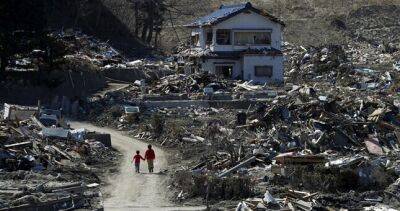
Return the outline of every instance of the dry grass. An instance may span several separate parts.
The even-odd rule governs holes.
[[[176,47],[178,43],[184,43],[188,41],[189,35],[189,31],[181,26],[196,18],[206,14],[217,8],[222,4],[242,3],[246,1],[253,3],[256,7],[261,8],[285,21],[287,26],[285,30],[285,39],[290,42],[297,44],[323,44],[330,43],[339,44],[347,42],[346,37],[342,33],[330,25],[331,21],[336,18],[340,18],[346,20],[346,16],[352,11],[364,6],[371,5],[400,5],[400,0],[284,0],[176,0],[166,0],[166,4],[169,5],[166,13],[164,19],[163,31],[161,35],[162,43],[159,45],[166,50],[170,50]],[[62,8],[69,6],[67,9],[59,10],[54,10],[55,21],[63,23],[64,27],[80,27],[101,37],[105,39],[109,39],[116,46],[138,52],[142,43],[134,39],[134,11],[131,3],[127,0],[98,0],[81,3],[84,6],[78,6],[66,0],[58,6]]]
[[[331,26],[331,21],[336,18],[344,18],[352,11],[364,6],[373,5],[400,5],[400,0],[310,0],[250,0],[256,7],[261,8],[285,21],[287,26],[285,29],[285,40],[293,43],[305,45],[338,44],[347,43],[349,38],[344,35],[344,33]],[[226,4],[241,3],[245,1],[237,0],[216,0],[218,1],[205,0],[201,1],[201,6],[198,1],[190,0],[184,0],[179,8],[180,11],[188,11],[189,15],[180,14],[173,17],[175,26],[179,26],[207,13],[218,7],[221,4]],[[168,50],[172,49],[180,40],[182,42],[187,41],[189,33],[184,27],[176,27],[174,32],[170,26],[164,29],[162,47]],[[175,30],[179,37],[177,38]]]

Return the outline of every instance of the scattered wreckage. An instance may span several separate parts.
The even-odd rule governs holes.
[[[88,105],[79,105],[79,112],[95,123],[125,130],[137,138],[179,151],[180,163],[172,167],[173,180],[170,187],[178,191],[176,200],[181,201],[203,196],[206,202],[241,199],[239,205],[230,206],[239,210],[258,210],[275,209],[308,210],[322,208],[372,209],[380,207],[399,207],[400,177],[400,162],[398,158],[400,139],[399,103],[398,94],[400,89],[398,65],[399,51],[385,52],[365,43],[311,47],[294,46],[289,43],[284,43],[284,52],[286,59],[285,86],[269,86],[222,78],[206,73],[183,74],[182,64],[173,60],[157,61],[147,59],[127,61],[109,46],[77,32],[56,35],[72,49],[64,59],[71,60],[83,60],[98,67],[105,75],[129,83],[122,88],[88,100]],[[18,172],[24,167],[16,165],[24,158],[32,158],[25,170],[38,169],[34,176],[50,172],[53,180],[58,177],[54,172],[73,178],[69,173],[74,172],[85,174],[86,179],[71,180],[82,185],[60,183],[55,187],[78,189],[84,187],[83,196],[87,191],[86,184],[99,183],[86,163],[93,163],[91,153],[97,153],[109,159],[114,152],[109,149],[111,142],[108,134],[92,134],[82,129],[72,130],[65,124],[60,113],[55,110],[50,110],[6,105],[4,112],[8,119],[2,123],[2,152],[16,160],[5,172]],[[40,202],[51,202],[52,192],[41,191],[25,193],[27,201],[20,202],[7,190],[7,200],[0,202],[3,207]],[[75,110],[71,104],[62,111]],[[21,184],[12,191],[26,187]]]
[[[71,130],[66,125],[59,110],[40,109],[32,107],[5,104],[3,117],[0,121],[0,210],[59,210],[85,208],[96,210],[103,210],[102,197],[99,188],[101,181],[98,175],[106,165],[112,165],[116,158],[116,152],[111,149],[111,140],[109,134],[95,134],[82,129]]]
[[[370,49],[365,46],[326,46],[314,48],[297,47],[286,43],[285,52],[287,58],[286,85],[282,87],[255,85],[250,82],[222,79],[206,73],[169,75],[144,86],[139,80],[125,89],[108,93],[104,98],[91,102],[88,108],[88,119],[102,125],[110,125],[128,132],[137,138],[179,151],[180,162],[173,171],[173,180],[170,187],[178,190],[176,201],[182,201],[197,197],[216,203],[223,200],[244,199],[236,206],[220,205],[238,210],[261,210],[274,209],[309,210],[323,208],[372,209],[382,207],[396,207],[400,206],[399,195],[400,163],[398,157],[400,141],[399,101],[397,96],[399,75],[391,66],[396,53],[382,56],[391,60],[375,62],[359,60],[360,49]],[[135,108],[134,118],[128,118],[131,112],[125,108]],[[387,66],[384,70],[377,69],[376,64]]]

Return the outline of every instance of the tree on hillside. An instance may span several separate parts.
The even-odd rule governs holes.
[[[134,12],[135,12],[135,33],[137,37],[141,40],[146,43],[151,44],[154,36],[154,43],[157,43],[158,36],[164,20],[164,15],[166,8],[164,0],[131,0]]]

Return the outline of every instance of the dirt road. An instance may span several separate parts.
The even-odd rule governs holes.
[[[87,123],[70,122],[72,128],[85,128],[91,131],[96,131],[111,134],[112,142],[113,147],[120,151],[123,155],[120,165],[120,170],[118,174],[110,177],[108,179],[109,184],[105,192],[111,195],[107,198],[106,196],[104,206],[106,210],[202,210],[204,207],[176,207],[167,200],[166,195],[167,192],[166,183],[167,176],[162,174],[156,173],[165,169],[167,165],[167,161],[165,153],[162,149],[155,147],[154,148],[156,155],[155,169],[153,174],[147,173],[148,172],[146,163],[141,163],[141,174],[135,174],[131,163],[132,155],[136,150],[140,150],[143,156],[148,144],[124,135],[120,132],[112,129],[97,127]]]

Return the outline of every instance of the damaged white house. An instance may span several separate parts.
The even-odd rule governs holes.
[[[258,83],[283,83],[283,55],[281,50],[283,22],[276,18],[258,9],[253,7],[251,3],[235,5],[227,6],[223,5],[217,10],[208,15],[200,18],[185,26],[192,29],[191,36],[192,46],[181,54],[195,63],[193,64],[196,70],[207,71],[220,77],[236,79],[241,79]]]

